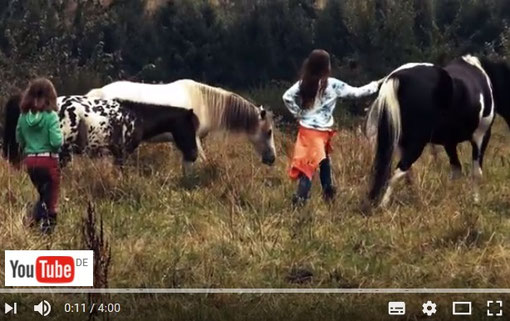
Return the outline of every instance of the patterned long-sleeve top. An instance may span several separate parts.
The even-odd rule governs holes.
[[[334,120],[333,113],[336,106],[337,99],[341,98],[348,99],[353,99],[372,95],[378,91],[378,82],[374,81],[362,87],[353,87],[335,78],[328,78],[328,84],[322,95],[317,95],[313,105],[310,109],[302,109],[300,106],[301,102],[300,89],[300,80],[287,90],[283,96],[283,100],[286,106],[303,127],[319,130],[329,130],[334,124]]]

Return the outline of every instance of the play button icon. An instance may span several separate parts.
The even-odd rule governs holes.
[[[4,306],[4,314],[8,314],[11,313],[15,315],[17,314],[17,303],[15,303],[12,305],[5,303]]]

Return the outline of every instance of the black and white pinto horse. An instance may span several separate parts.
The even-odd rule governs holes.
[[[93,156],[103,155],[105,150],[110,152],[114,157],[116,164],[120,165],[124,163],[126,156],[134,151],[142,141],[166,132],[171,132],[178,148],[182,153],[185,162],[194,162],[198,156],[198,148],[196,144],[196,130],[198,126],[198,120],[192,110],[172,107],[168,108],[146,104],[120,100],[112,100],[94,99],[84,96],[61,96],[56,100],[59,110],[60,126],[63,134],[64,142],[60,155],[61,165],[64,166],[71,158],[72,153],[80,154],[84,153]],[[19,107],[21,95],[11,97],[6,106],[6,119],[4,135],[4,156],[13,162],[20,161],[19,148],[15,139],[15,129],[20,112]]]
[[[242,97],[229,91],[190,80],[185,79],[166,84],[148,84],[125,81],[114,82],[101,88],[91,90],[87,95],[94,98],[111,99],[121,99],[163,106],[175,106],[193,110],[199,120],[199,127],[197,131],[197,141],[200,159],[207,159],[199,141],[211,132],[220,131],[226,131],[232,133],[242,133],[246,135],[265,164],[272,165],[276,157],[274,138],[272,113],[265,110],[262,106],[258,107]],[[153,141],[171,141],[171,135],[160,135]]]
[[[377,144],[372,177],[372,185],[368,196],[371,201],[385,206],[390,199],[393,185],[408,173],[412,165],[420,156],[428,143],[444,146],[452,168],[452,177],[460,176],[461,166],[457,153],[457,144],[466,141],[471,142],[473,166],[472,172],[475,202],[479,201],[479,183],[482,177],[482,165],[485,151],[489,141],[496,111],[503,115],[508,122],[510,118],[510,93],[510,68],[503,62],[494,62],[468,55],[453,61],[443,68],[429,63],[415,63],[403,65],[387,76],[371,109],[379,117],[368,117],[377,121]],[[400,159],[396,169],[391,177],[392,159],[395,150],[400,151]]]

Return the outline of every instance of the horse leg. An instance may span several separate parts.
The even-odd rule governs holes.
[[[125,158],[122,156],[114,156],[114,165],[115,165],[121,168],[121,170],[124,166],[125,162]]]
[[[207,159],[204,151],[202,146],[200,137],[197,136],[196,138],[197,148],[200,160],[204,162],[208,160]]]
[[[489,142],[491,134],[491,130],[489,127],[482,139],[481,135],[473,135],[472,148],[472,154],[473,164],[472,173],[474,193],[474,202],[477,203],[480,201],[480,186],[482,179],[483,175],[482,168],[482,164],[485,152]]]
[[[480,165],[481,141],[475,142],[477,141],[471,141],[472,149],[472,173],[474,198],[474,202],[477,203],[480,201],[480,195],[479,186],[481,182],[482,178],[482,169]]]
[[[60,168],[65,168],[68,164],[68,163],[72,161],[72,158],[70,150],[68,145],[64,145],[61,149],[61,151],[59,154],[59,162]]]
[[[480,154],[480,158],[479,163],[480,163],[480,167],[483,168],[483,162],[485,153],[491,136],[491,128],[489,128],[486,133],[482,142],[481,150]]]
[[[110,147],[110,151],[112,154],[114,158],[114,165],[119,167],[122,169],[125,163],[125,158],[126,160],[125,153],[125,148],[120,144],[118,145],[112,146]]]
[[[386,207],[388,204],[392,193],[393,185],[395,184],[403,177],[407,174],[407,171],[403,171],[398,166],[389,182],[388,186],[384,195],[381,202],[381,207]]]
[[[462,175],[462,167],[458,156],[457,149],[457,144],[446,144],[444,147],[447,154],[448,155],[451,167],[451,171],[450,178],[453,180],[459,179]]]
[[[420,157],[427,143],[422,143],[417,143],[413,146],[407,146],[404,148],[402,148],[402,156],[392,177],[389,182],[388,186],[384,195],[381,202],[381,207],[385,207],[388,205],[393,190],[393,186],[402,178],[409,175],[412,164]]]

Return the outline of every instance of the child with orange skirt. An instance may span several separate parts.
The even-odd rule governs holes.
[[[301,79],[285,92],[282,99],[289,110],[299,122],[299,128],[289,173],[291,178],[299,181],[297,191],[293,198],[293,205],[304,204],[309,197],[311,186],[312,178],[317,169],[320,168],[320,178],[324,199],[328,201],[333,200],[337,189],[332,185],[330,156],[331,148],[331,140],[335,133],[333,113],[338,98],[353,99],[368,96],[377,92],[381,81],[374,81],[363,87],[353,87],[337,79],[330,77],[331,69],[330,55],[325,50],[315,49],[304,62]]]

